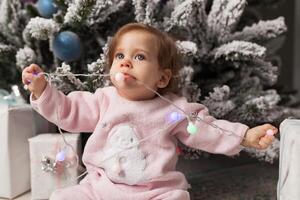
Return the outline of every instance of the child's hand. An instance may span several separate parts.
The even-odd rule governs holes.
[[[242,145],[246,147],[252,147],[258,149],[265,149],[269,147],[272,143],[274,139],[274,137],[273,135],[277,133],[278,131],[279,130],[275,127],[269,124],[263,124],[265,125],[257,126],[255,127],[250,129],[246,132],[245,137],[241,144]],[[267,133],[268,131],[268,135]]]
[[[31,65],[25,68],[24,69],[22,73],[22,80],[23,84],[27,85],[27,87],[33,94],[36,99],[40,97],[44,90],[47,84],[47,82],[44,77],[45,76],[41,74],[42,70],[39,66],[35,64],[31,64]]]

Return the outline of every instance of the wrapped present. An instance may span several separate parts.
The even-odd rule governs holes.
[[[31,177],[31,191],[32,199],[48,199],[53,191],[56,189],[62,188],[77,184],[79,175],[78,170],[78,166],[79,158],[75,155],[80,155],[81,151],[80,138],[80,134],[76,133],[65,133],[64,136],[66,143],[64,142],[63,137],[59,134],[42,134],[29,139],[30,149]]]
[[[300,120],[294,119],[285,119],[280,125],[280,146],[279,169],[279,177],[277,189],[277,199],[284,200],[291,200],[300,199],[300,192],[299,188],[300,182],[300,155],[299,157],[300,151]]]
[[[0,197],[9,198],[13,198],[29,190],[30,188],[30,174],[29,151],[28,139],[39,133],[44,132],[55,131],[56,127],[47,121],[32,109],[30,105],[26,104],[19,105],[15,105],[0,103],[0,174]]]

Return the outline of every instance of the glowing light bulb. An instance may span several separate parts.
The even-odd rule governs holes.
[[[29,79],[25,80],[27,81],[27,84],[24,85],[24,89],[27,90],[28,90],[28,85],[31,84],[31,80]],[[34,77],[35,76],[38,76],[39,74],[39,72],[33,72]]]
[[[271,129],[270,129],[266,131],[266,135],[271,136],[273,136],[275,134],[273,130]]]
[[[182,115],[177,112],[172,112],[170,116],[171,118],[171,120],[176,121],[178,121],[182,119]]]
[[[179,113],[174,111],[174,112],[171,113],[167,115],[167,119],[166,117],[168,123],[174,123],[182,119],[184,117]]]
[[[190,121],[187,127],[187,132],[192,135],[196,134],[198,130],[196,126],[191,122]]]
[[[125,78],[123,73],[119,72],[117,74],[116,72],[115,78],[117,82],[120,82],[124,81]]]
[[[64,150],[60,151],[56,156],[56,161],[64,162],[62,161],[64,161],[66,157],[65,152]]]

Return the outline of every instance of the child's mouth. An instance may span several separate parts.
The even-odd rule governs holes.
[[[127,73],[123,73],[125,81],[126,80],[131,79],[135,80],[137,79],[133,76]]]

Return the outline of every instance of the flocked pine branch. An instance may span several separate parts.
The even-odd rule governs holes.
[[[214,116],[218,116],[219,118],[223,117],[235,108],[236,106],[233,101],[229,99],[230,89],[227,85],[225,85],[221,87],[215,87],[213,92],[211,92],[209,93],[209,97],[205,97],[205,99],[202,103],[208,106],[209,112]]]
[[[74,75],[71,71],[71,66],[63,62],[61,66],[56,68],[56,69],[55,73],[60,74],[65,76],[57,76],[51,77],[52,79],[52,84],[53,84],[60,90],[66,93],[69,93],[70,91],[77,90],[86,90],[89,88],[86,88],[83,82]]]
[[[215,49],[210,52],[210,56],[214,59],[211,60],[217,60],[221,58],[226,58],[224,59],[234,61],[238,60],[242,61],[255,59],[258,58],[262,58],[264,57],[266,52],[266,48],[257,44],[243,41],[232,41],[232,42],[225,44],[222,45]]]
[[[194,57],[198,57],[199,51],[196,43],[195,43],[191,41],[179,41],[179,39],[176,43],[176,45],[179,51],[182,56],[182,58],[186,64],[191,64]]]
[[[287,28],[285,24],[284,19],[283,17],[278,17],[277,19],[264,21],[260,21],[257,23],[250,26],[245,27],[242,31],[234,33],[234,34],[228,36],[224,41],[239,40],[247,41],[252,42],[262,43],[269,40],[277,37],[283,34],[287,31]]]
[[[37,63],[37,57],[34,51],[34,50],[27,46],[26,46],[23,48],[19,49],[16,55],[16,65],[23,69],[24,67],[28,66],[32,63]]]
[[[126,0],[105,0],[103,1],[96,1],[96,4],[92,10],[92,11],[89,17],[88,18],[87,23],[90,25],[96,25],[103,22],[107,20],[111,14],[115,13],[122,10],[127,2]],[[123,16],[128,15],[124,13]]]
[[[181,88],[181,91],[184,96],[187,97],[188,101],[192,102],[196,102],[199,101],[201,95],[201,91],[197,84],[195,84],[192,80],[192,79],[194,72],[194,68],[190,66],[183,66],[183,68],[179,71],[178,84],[179,88]]]
[[[223,38],[227,36],[232,33],[235,29],[238,23],[246,5],[246,0],[216,0],[212,2],[214,3],[213,4],[207,20],[210,31],[210,35],[211,34],[215,37],[216,37],[217,42],[221,42]]]
[[[132,0],[132,2],[135,8],[135,18],[137,22],[143,23],[149,25],[155,26],[156,22],[154,16],[156,9],[158,9],[158,6],[160,2],[157,0],[152,1],[142,0]]]
[[[64,23],[67,24],[78,24],[82,22],[86,19],[87,19],[92,10],[96,3],[96,0],[75,0],[70,4],[64,17]]]
[[[209,40],[210,36],[207,32],[208,32],[207,22],[207,16],[205,11],[206,1],[207,0],[187,0],[189,1],[184,1],[176,7],[175,6],[174,10],[171,14],[170,23],[168,29],[170,29],[173,27],[179,26],[180,27],[184,27],[190,33],[190,37],[187,39],[189,39],[196,42],[200,45],[201,45],[203,49],[202,51],[206,52],[209,47],[208,46],[207,40]]]
[[[1,33],[9,43],[16,46],[20,46],[22,45],[22,41],[19,34],[20,33],[23,26],[20,24],[20,20],[19,17],[21,17],[25,18],[24,11],[21,10],[21,5],[20,1],[14,0],[4,0],[0,1],[0,27]]]
[[[60,25],[53,20],[51,19],[46,19],[39,17],[34,17],[36,18],[32,18],[28,23],[24,31],[23,30],[23,35],[24,41],[29,41],[31,37],[36,39],[39,40],[47,40],[53,36],[53,34],[57,33],[59,31],[60,27]]]
[[[260,78],[261,83],[266,86],[272,86],[277,82],[279,73],[278,72],[278,67],[272,65],[272,63],[264,61],[265,60],[259,59],[254,59],[252,62],[253,65],[252,70],[255,75]]]

